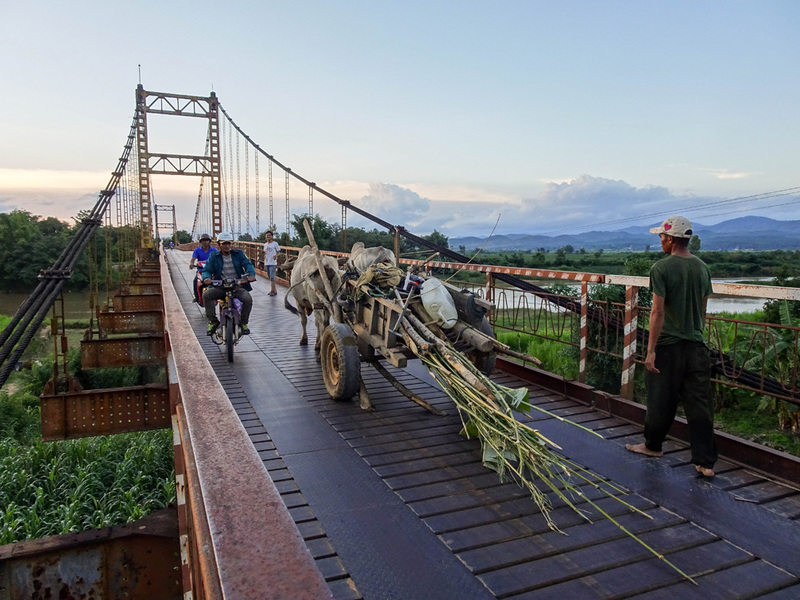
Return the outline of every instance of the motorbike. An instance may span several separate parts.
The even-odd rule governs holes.
[[[196,263],[195,276],[192,285],[192,289],[194,297],[194,301],[201,307],[205,306],[202,297],[204,287],[202,275],[202,271],[205,265],[206,261],[197,261]]]
[[[217,301],[219,309],[219,325],[211,339],[217,345],[225,344],[228,362],[234,362],[234,347],[241,337],[240,329],[241,319],[241,301],[233,297],[233,292],[236,287],[247,283],[248,279],[237,279],[211,280],[210,285],[221,287],[225,292],[225,297]]]

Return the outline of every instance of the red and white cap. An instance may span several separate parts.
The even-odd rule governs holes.
[[[686,218],[681,216],[672,216],[665,220],[660,227],[652,228],[648,231],[653,234],[662,234],[662,233],[679,238],[691,238],[693,234],[692,225],[690,221]]]

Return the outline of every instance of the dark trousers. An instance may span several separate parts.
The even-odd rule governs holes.
[[[644,435],[646,448],[661,452],[663,443],[676,415],[678,405],[682,403],[688,423],[693,463],[711,469],[718,458],[714,437],[713,421],[714,417],[710,390],[711,364],[708,348],[701,342],[682,341],[674,344],[657,346],[655,366],[661,372],[657,374],[647,372],[646,379],[648,396]]]
[[[207,318],[211,322],[218,322],[216,312],[217,300],[225,298],[225,291],[220,287],[208,286],[203,294],[203,300]],[[238,299],[242,302],[241,315],[241,324],[246,326],[249,322],[249,317],[252,307],[252,298],[249,292],[241,287],[235,287],[232,294],[234,298]]]

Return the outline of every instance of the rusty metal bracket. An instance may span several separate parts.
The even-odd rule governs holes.
[[[154,310],[150,311],[132,311],[110,312],[99,312],[98,317],[101,328],[109,334],[152,333],[163,331],[164,327],[163,314],[160,310]]]
[[[176,513],[175,509],[165,509],[127,525],[39,539],[0,546],[0,597],[13,599],[30,598],[93,598],[97,599],[134,598],[147,598],[151,600],[171,600],[181,597],[179,544]]]
[[[150,384],[145,386],[81,391],[40,397],[41,405],[42,437],[43,441],[51,441],[164,428],[171,427],[169,388],[167,384]]]
[[[113,305],[116,311],[122,312],[127,311],[138,311],[161,310],[163,305],[161,294],[129,295],[116,294],[113,301]]]
[[[163,365],[166,360],[165,340],[163,334],[150,334],[137,337],[89,340],[81,340],[81,364],[83,369],[89,369],[128,366]]]

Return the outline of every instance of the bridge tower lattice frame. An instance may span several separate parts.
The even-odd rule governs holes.
[[[157,174],[182,175],[208,177],[211,182],[211,212],[213,235],[219,234],[222,230],[220,145],[219,136],[219,102],[214,91],[207,97],[194,96],[147,91],[139,84],[136,91],[137,113],[137,142],[139,169],[140,211],[140,223],[143,247],[152,248],[157,234],[154,227],[152,196],[150,186],[150,175]],[[150,153],[148,145],[147,113],[176,116],[184,116],[208,119],[208,138],[207,155],[201,156],[180,154]]]

